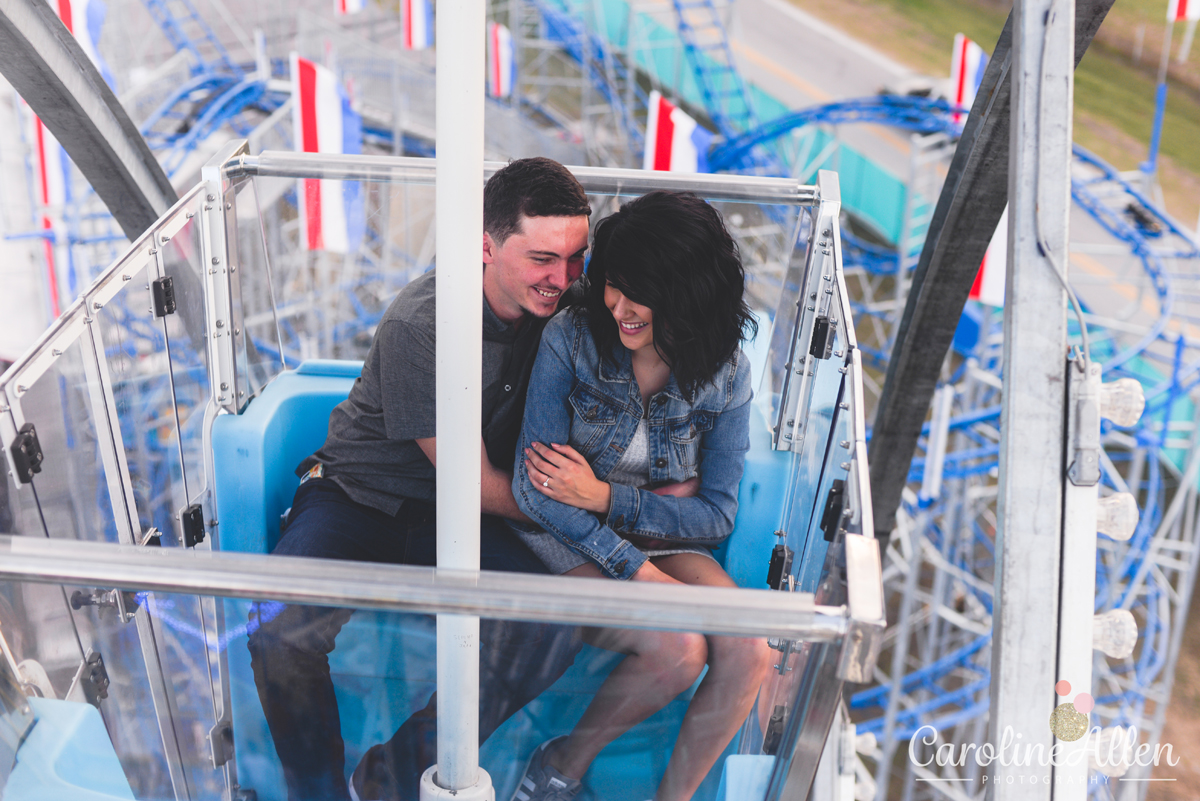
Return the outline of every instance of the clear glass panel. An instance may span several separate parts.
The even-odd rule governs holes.
[[[81,797],[85,789],[89,798],[125,798],[176,799],[160,726],[167,725],[181,743],[182,774],[193,799],[220,799],[223,776],[211,764],[205,740],[213,718],[210,686],[203,668],[203,642],[156,621],[159,651],[173,714],[158,714],[146,668],[145,647],[155,653],[149,637],[144,642],[132,614],[137,605],[157,601],[157,607],[170,611],[172,621],[197,632],[193,619],[179,606],[195,608],[198,600],[123,592],[120,599],[127,616],[117,607],[117,592],[111,589],[0,581],[0,632],[9,646],[26,694],[32,696],[40,734],[25,740],[4,798]]]
[[[33,704],[41,726],[54,737],[30,738],[19,755],[18,770],[40,769],[39,787],[67,799],[76,785],[117,798],[131,790],[138,799],[175,799],[159,726],[165,718],[177,738],[191,798],[217,800],[224,793],[222,772],[212,768],[209,735],[214,711],[202,655],[220,652],[228,658],[237,782],[264,801],[287,799],[284,762],[315,783],[323,776],[342,789],[353,774],[358,792],[396,788],[403,797],[415,797],[420,774],[435,760],[436,626],[431,615],[218,599],[229,626],[219,641],[204,633],[204,623],[193,616],[197,598],[160,593],[128,593],[154,621],[167,684],[176,703],[157,711],[141,661],[136,622],[123,622],[106,595],[91,588],[64,587],[68,597],[81,593],[96,601],[77,613],[86,647],[102,655],[109,685],[99,694],[84,682],[67,695],[80,657],[70,626],[45,624],[49,610],[62,617],[63,600],[58,586],[0,582],[0,628],[25,669],[25,691],[41,698]],[[498,799],[511,797],[535,748],[549,739],[574,732],[577,744],[612,740],[593,760],[588,746],[572,745],[570,753],[583,767],[581,800],[645,801],[666,775],[698,785],[696,800],[761,798],[781,750],[791,747],[773,713],[806,708],[797,688],[812,692],[812,679],[804,680],[807,648],[796,642],[785,646],[756,637],[737,639],[665,631],[580,629],[571,625],[520,623],[484,619],[481,623],[481,765],[491,776]],[[333,694],[323,697],[317,687],[331,687]],[[705,660],[721,655],[704,673]],[[280,739],[272,739],[268,714]],[[837,686],[819,688],[836,696]],[[727,796],[717,795],[724,779]]]
[[[399,289],[431,266],[435,253],[433,234],[434,187],[360,181],[322,181],[322,191],[340,192],[347,201],[350,252],[306,249],[296,208],[297,181],[293,179],[259,178],[254,181],[267,249],[283,347],[283,359],[290,368],[309,358],[363,359],[369,349],[374,327]],[[260,327],[249,327],[260,350],[266,352],[267,335]],[[257,303],[254,312],[247,308],[248,320],[265,320]],[[239,207],[250,202],[244,191],[237,196]],[[243,276],[243,284],[261,279]]]
[[[97,444],[97,432],[93,410],[93,396],[99,396],[99,388],[90,382],[84,360],[95,361],[87,335],[68,345],[55,348],[62,353],[55,358],[49,369],[19,397],[26,422],[34,426],[43,456],[41,472],[34,475],[32,483],[19,486],[15,498],[23,528],[31,534],[39,530],[36,520],[44,521],[45,535],[55,538],[117,542],[117,536],[108,489]]]
[[[163,275],[172,278],[177,311],[160,319],[165,324],[178,430],[171,432],[170,447],[182,447],[183,461],[182,483],[187,487],[185,506],[194,500],[205,485],[204,458],[202,451],[204,409],[209,398],[209,384],[204,285],[205,274],[199,216],[202,199],[199,195],[188,205],[178,211],[175,217],[157,226],[162,230],[177,229],[168,241],[158,243]]]
[[[264,231],[260,217],[254,181],[245,181],[235,186],[234,214],[225,216],[234,226],[228,233],[231,264],[237,269],[232,278],[234,308],[235,334],[239,387],[245,387],[247,398],[255,396],[282,368],[271,263],[266,252]]]
[[[805,208],[800,211],[798,227],[799,235],[788,255],[776,297],[777,302],[773,309],[773,325],[767,364],[759,391],[770,399],[770,425],[774,425],[778,417],[779,405],[786,378],[787,364],[795,334],[798,306],[805,282],[805,274],[812,224],[812,209]]]
[[[158,272],[151,262],[124,281],[123,290],[96,314],[96,326],[103,343],[130,481],[138,513],[140,536],[153,527],[166,536],[164,544],[178,544],[173,518],[177,511],[187,505],[180,480],[181,466],[175,428],[167,348],[162,322],[154,315],[150,284]]]

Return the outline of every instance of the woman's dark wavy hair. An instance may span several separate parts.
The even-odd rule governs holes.
[[[653,314],[654,345],[672,369],[679,387],[690,395],[713,379],[722,364],[734,356],[741,340],[754,337],[758,327],[744,299],[745,274],[737,246],[716,209],[691,193],[655,191],[628,203],[596,226],[583,305],[588,311],[590,328],[600,355],[611,362],[620,339],[615,320],[604,302],[605,285],[612,284],[633,302],[649,307]]]

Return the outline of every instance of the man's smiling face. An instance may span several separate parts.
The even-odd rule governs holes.
[[[498,245],[487,232],[483,239],[484,294],[493,311],[500,319],[510,323],[518,321],[525,313],[544,318],[554,313],[563,292],[582,275],[590,221],[585,216],[567,217],[563,216],[523,217],[518,231]]]

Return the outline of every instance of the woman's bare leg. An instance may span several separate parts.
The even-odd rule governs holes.
[[[627,655],[609,675],[568,738],[546,757],[551,766],[568,777],[579,779],[604,747],[635,725],[661,709],[692,685],[703,669],[708,655],[705,637],[700,634],[599,628],[585,628],[583,639],[591,645]],[[601,573],[594,565],[588,564],[569,572],[573,576],[600,577]]]
[[[748,715],[770,663],[770,655],[766,640],[711,636],[707,640],[709,670],[691,702],[666,771],[655,796],[655,801],[688,801]],[[703,555],[687,553],[658,558],[654,562],[662,571],[686,584],[737,587],[735,583],[716,562]]]

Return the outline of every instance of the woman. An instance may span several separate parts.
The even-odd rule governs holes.
[[[708,550],[732,532],[748,437],[750,366],[738,343],[756,327],[743,298],[744,274],[736,246],[715,209],[691,194],[655,192],[627,204],[597,226],[584,301],[547,324],[531,379],[513,487],[519,507],[544,530],[518,532],[553,572],[581,576],[730,587],[736,586]],[[603,747],[691,686],[707,664],[709,669],[689,708],[655,801],[687,801],[749,713],[769,660],[766,641],[683,633],[588,629],[583,637],[591,644],[628,655],[609,676],[571,734],[541,744],[532,757],[513,801],[567,801],[580,791],[580,778]]]

